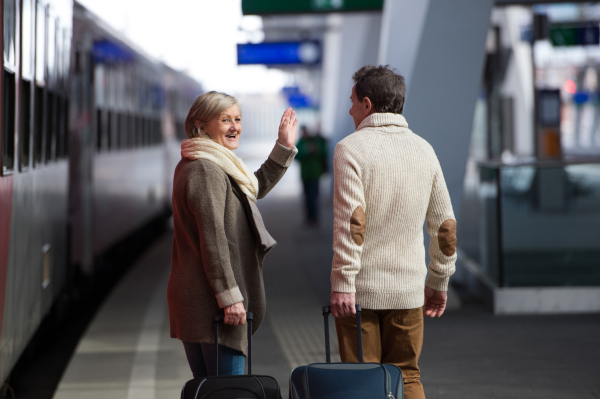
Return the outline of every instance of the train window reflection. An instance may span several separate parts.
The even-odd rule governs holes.
[[[20,170],[24,171],[28,168],[30,159],[31,128],[31,82],[22,79],[21,84],[20,104],[19,143],[20,150],[19,159]]]
[[[15,118],[15,74],[14,74],[3,69],[2,111],[1,152],[2,175],[6,175],[11,174],[14,169],[14,152]]]
[[[32,0],[23,0],[22,5],[22,74],[30,79],[33,73],[33,37],[32,32],[33,28],[32,19],[33,12],[32,5]]]
[[[3,42],[4,60],[5,64],[16,65],[15,46],[15,28],[16,6],[16,0],[4,0],[3,13],[3,32],[4,42]]]
[[[44,121],[44,116],[45,92],[43,87],[36,86],[34,93],[34,124],[33,147],[33,162],[35,167],[42,163],[43,145],[43,136],[45,124]]]
[[[44,6],[39,2],[37,6],[36,25],[36,72],[36,80],[39,82],[44,82],[45,78],[45,63],[46,37],[45,33],[46,27],[46,10]]]

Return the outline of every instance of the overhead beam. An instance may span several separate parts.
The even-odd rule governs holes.
[[[546,0],[542,1],[538,0],[495,0],[494,2],[496,6],[515,5],[524,5],[531,6],[539,4],[558,3],[564,3],[568,1],[564,0]],[[589,3],[589,0],[569,0],[568,3]]]

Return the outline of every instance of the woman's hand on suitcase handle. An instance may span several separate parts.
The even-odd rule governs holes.
[[[228,307],[224,308],[224,324],[231,324],[236,326],[240,324],[242,325],[246,324],[246,312],[244,306],[242,302],[237,303],[232,305]]]
[[[355,293],[349,293],[337,292],[333,291],[331,296],[330,305],[330,310],[334,317],[342,317],[353,316],[356,314],[355,299]]]

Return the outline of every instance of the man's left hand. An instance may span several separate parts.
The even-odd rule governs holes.
[[[330,310],[334,317],[342,317],[353,316],[356,314],[355,301],[355,293],[347,293],[337,292],[333,291],[331,295],[330,306]]]
[[[424,314],[430,318],[439,317],[443,314],[446,307],[447,299],[447,292],[443,291],[437,291],[425,285],[425,295]]]

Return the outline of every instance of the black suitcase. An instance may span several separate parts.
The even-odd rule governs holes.
[[[327,306],[323,307],[326,350],[326,363],[316,363],[295,368],[292,372],[290,378],[290,399],[373,399],[377,398],[386,399],[404,399],[404,385],[401,370],[396,366],[391,364],[369,363],[363,363],[363,354],[361,324],[361,306],[356,304],[357,331],[359,363],[331,363],[330,358],[329,328],[328,317],[331,309]]]
[[[248,329],[248,375],[234,376],[218,376],[218,327],[219,321],[223,320],[224,315],[216,315],[214,319],[215,325],[216,366],[217,373],[217,377],[209,377],[201,379],[194,379],[187,381],[182,389],[181,395],[181,399],[281,399],[281,395],[279,386],[276,380],[271,376],[251,375],[252,322],[253,318],[252,312],[248,312],[246,317]]]

